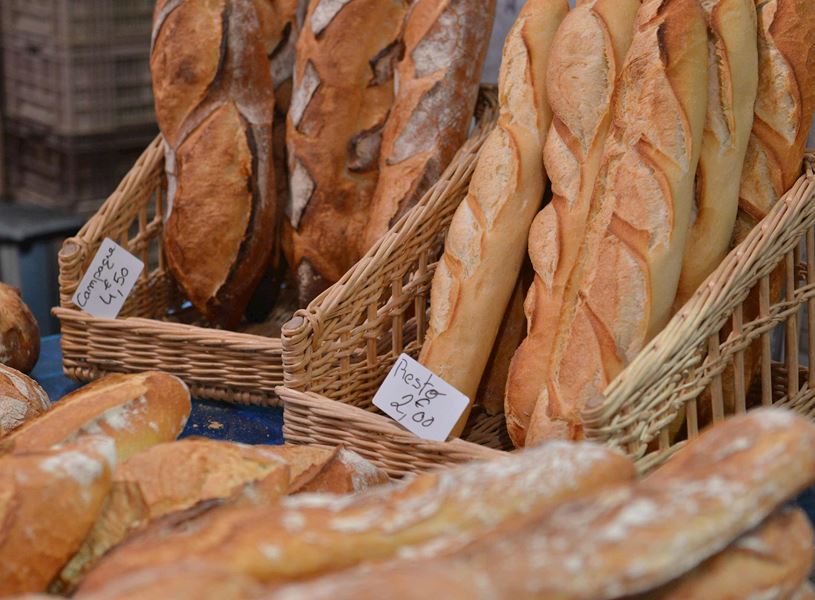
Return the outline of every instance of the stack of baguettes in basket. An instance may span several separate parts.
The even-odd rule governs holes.
[[[160,0],[156,1],[150,62],[158,123],[163,136],[168,189],[162,241],[167,267],[186,298],[212,324],[232,328],[239,325],[251,300],[261,316],[281,284],[296,288],[301,307],[340,278],[440,177],[469,133],[494,14],[493,0]]]
[[[499,92],[501,112],[498,125],[480,154],[467,197],[454,216],[432,284],[429,326],[419,361],[494,415],[504,410],[508,432],[515,446],[532,445],[551,438],[578,440],[583,437],[581,413],[683,305],[735,244],[741,242],[799,176],[815,104],[815,1],[794,0],[584,0],[569,12],[565,0],[528,0],[505,44]],[[745,390],[759,365],[759,350],[745,349]],[[744,321],[758,316],[758,297],[749,297]],[[771,294],[777,298],[783,282],[779,272],[771,278]],[[733,376],[724,388],[725,405],[734,403]],[[467,421],[465,413],[453,434],[459,434]],[[543,200],[547,176],[551,193]],[[682,422],[676,422],[675,435],[681,435]],[[700,412],[702,426],[711,419]]]
[[[519,453],[391,482],[369,463],[342,449],[254,446],[200,439],[175,440],[189,414],[189,396],[182,382],[160,372],[108,377],[81,389],[4,437],[0,451],[0,596],[50,593],[94,600],[171,598],[175,600],[362,598],[606,599],[619,598],[680,599],[811,598],[806,581],[813,559],[813,529],[804,512],[784,505],[815,481],[815,424],[782,409],[759,409],[711,428],[659,469],[639,480],[632,460],[614,450],[585,442],[551,441]]]

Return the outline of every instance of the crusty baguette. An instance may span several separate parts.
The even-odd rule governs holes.
[[[495,10],[495,0],[415,0],[406,19],[404,34],[404,57],[399,63],[396,76],[397,88],[393,106],[383,130],[378,180],[371,205],[371,210],[361,243],[360,254],[364,254],[386,233],[396,220],[411,208],[440,176],[466,138],[472,118]]]
[[[621,481],[631,481],[635,475],[632,462],[618,453],[595,445],[554,442],[521,455],[509,455],[488,463],[474,463],[454,469],[425,474],[399,484],[377,488],[354,496],[302,495],[285,499],[278,509],[220,507],[207,512],[199,522],[151,528],[111,552],[86,578],[79,589],[88,594],[105,588],[125,572],[173,564],[188,557],[273,583],[309,577],[374,559],[384,559],[426,543],[435,544],[438,550],[462,544],[528,512],[540,512],[564,501]]]
[[[546,74],[548,92],[554,116],[544,150],[544,162],[552,182],[553,199],[534,219],[528,238],[529,253],[536,275],[525,304],[528,335],[512,359],[506,390],[505,410],[508,433],[517,447],[524,444],[528,424],[538,398],[545,395],[549,360],[558,353],[553,335],[559,319],[568,319],[568,313],[561,316],[561,311],[569,310],[577,290],[567,285],[582,243],[595,180],[599,170],[606,136],[611,120],[611,104],[616,81],[632,39],[638,0],[597,0],[582,3],[567,16],[557,33]]]
[[[377,177],[382,129],[393,101],[393,74],[401,46],[400,34],[407,5],[406,0],[318,0],[310,3],[302,31],[297,42],[294,88],[287,124],[290,196],[285,208],[284,245],[290,267],[296,272],[300,304],[305,305],[355,263],[360,238],[363,234]]]
[[[112,441],[101,436],[88,436],[70,444],[42,451],[0,457],[0,596],[28,592],[42,592],[82,542],[100,510],[111,483],[111,472],[115,462],[115,453]]]
[[[756,0],[758,23],[759,83],[755,107],[755,117],[746,155],[741,183],[738,214],[733,239],[733,246],[741,242],[800,176],[805,147],[815,108],[815,20],[815,3],[805,0]],[[757,340],[743,352],[744,370],[744,391],[749,390],[751,383],[761,364],[761,341]],[[722,377],[723,403],[729,412],[735,405],[735,371],[729,364]],[[759,289],[753,289],[745,302],[742,317],[744,324],[757,319],[760,313]],[[778,302],[783,287],[784,267],[782,262],[770,275],[770,302]],[[712,416],[710,391],[706,391],[698,405],[700,423],[710,422]],[[731,333],[728,323],[722,333],[723,340]]]
[[[265,4],[251,0],[213,0],[205,3],[192,0],[159,0],[155,10],[150,63],[158,124],[164,137],[168,183],[166,220],[162,235],[168,268],[192,304],[213,323],[235,328],[265,270],[274,246],[276,208],[272,143],[274,95],[266,44],[274,25],[264,20],[272,16],[271,11],[256,9]]]
[[[525,242],[531,220],[542,204],[545,178],[540,154],[552,116],[546,97],[545,67],[555,31],[569,9],[566,0],[528,0],[505,41],[499,83],[500,112],[497,125],[485,142],[478,159],[466,198],[457,209],[448,232],[443,255],[438,263],[432,283],[429,325],[419,361],[431,371],[467,396],[473,402],[507,305],[514,289],[524,257]],[[460,435],[470,410],[466,410],[451,435]]]
[[[581,412],[588,400],[598,395],[669,319],[679,277],[693,200],[695,174],[699,158],[707,104],[707,22],[698,0],[645,0],[638,11],[635,34],[620,75],[613,102],[613,124],[604,147],[604,157],[591,201],[585,238],[566,288],[577,291],[549,326],[555,352],[539,375],[547,385],[540,388],[525,443],[532,444],[551,437],[579,439],[583,436]]]
[[[702,3],[708,18],[709,30],[708,109],[699,164],[696,175],[695,218],[690,227],[673,311],[682,307],[728,252],[738,209],[741,174],[751,130],[758,84],[758,56],[756,32],[756,13],[754,0],[717,0]]]
[[[29,372],[34,366],[38,360],[40,348],[40,336],[38,324],[27,305],[23,301],[19,290],[0,281],[0,364],[5,365],[22,372]]]
[[[37,382],[13,368],[0,363],[0,438],[4,437],[13,430],[19,427],[24,423],[48,410],[50,403],[46,393]]]
[[[421,600],[429,597],[450,599],[493,598],[565,600],[609,600],[649,591],[676,579],[726,548],[744,533],[754,528],[781,505],[815,481],[815,426],[806,419],[785,411],[760,409],[747,416],[736,417],[712,429],[676,455],[674,468],[658,471],[638,483],[601,490],[548,511],[534,511],[461,549],[442,556],[433,556],[431,547],[413,554],[419,558],[395,561],[377,568],[362,568],[327,576],[312,583],[292,586],[272,599],[277,600],[311,599],[354,600],[384,598]]]
[[[813,529],[805,513],[799,509],[783,509],[757,528],[739,538],[725,550],[706,561],[679,579],[655,590],[629,599],[634,600],[743,600],[749,598],[765,600],[790,600],[805,581],[812,567],[813,557]]]
[[[108,376],[91,383],[67,395],[46,412],[15,430],[3,440],[4,446],[16,453],[42,450],[84,435],[103,435],[113,438],[116,448],[117,460],[121,461],[156,444],[173,440],[181,433],[190,413],[191,407],[189,389],[179,378],[160,372],[146,372],[137,374]]]

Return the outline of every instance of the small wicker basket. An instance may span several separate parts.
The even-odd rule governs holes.
[[[754,340],[762,339],[761,376],[750,390],[741,390],[733,412],[741,412],[753,404],[744,397],[751,393],[758,404],[779,404],[809,415],[815,411],[815,157],[807,156],[804,175],[739,246],[735,248],[671,322],[607,388],[602,402],[584,414],[588,439],[623,449],[636,460],[643,471],[661,463],[686,442],[672,443],[667,430],[680,410],[688,411],[688,438],[695,438],[700,433],[695,418],[698,399],[708,387],[715,421],[728,415],[722,401],[721,387],[727,365],[735,365],[730,377],[743,376],[743,352]],[[502,417],[476,416],[461,440],[439,443],[420,440],[371,407],[373,395],[401,351],[417,357],[426,328],[429,292],[433,273],[453,212],[467,190],[461,188],[458,194],[428,195],[414,212],[394,227],[340,282],[296,315],[282,330],[285,387],[277,391],[284,402],[284,436],[294,443],[346,444],[395,475],[475,459],[510,447]],[[780,302],[771,302],[768,277],[780,263],[786,271],[786,294]],[[751,289],[761,289],[761,313],[754,321],[744,322],[742,305]],[[783,363],[771,363],[770,335],[777,325],[787,334]],[[799,366],[799,320],[805,317],[808,369]],[[722,343],[718,333],[730,322],[733,330]]]
[[[116,190],[76,236],[66,240],[59,255],[60,307],[53,309],[61,324],[64,367],[66,375],[86,382],[112,372],[131,372],[155,369],[175,374],[188,384],[194,397],[248,404],[274,405],[280,403],[274,389],[283,382],[280,339],[208,328],[196,311],[184,307],[183,299],[165,264],[161,243],[163,204],[166,193],[163,144],[160,137],[151,143]],[[145,262],[145,269],[118,317],[112,320],[93,317],[74,306],[71,299],[85,271],[105,237],[111,238]],[[462,177],[471,172],[477,151],[495,120],[496,92],[492,86],[482,89],[476,113],[477,127],[431,192],[436,197],[458,196],[467,183]],[[281,324],[291,315],[282,307],[274,312]]]

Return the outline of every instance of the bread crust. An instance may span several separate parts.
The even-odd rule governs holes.
[[[542,204],[545,180],[541,152],[552,115],[547,102],[544,74],[550,47],[557,27],[569,9],[564,0],[534,0],[524,6],[505,42],[499,85],[500,111],[497,124],[482,147],[466,197],[456,211],[446,238],[444,252],[436,268],[431,289],[431,303],[428,329],[419,360],[427,368],[464,394],[473,402],[505,311],[517,281],[524,256],[525,242],[531,220]],[[470,411],[466,409],[451,435],[460,435]]]
[[[551,202],[536,215],[529,232],[528,250],[536,274],[525,303],[527,335],[512,359],[506,389],[505,410],[508,431],[515,446],[523,446],[534,407],[540,396],[556,397],[556,393],[547,391],[547,378],[552,376],[552,363],[562,352],[553,333],[561,322],[568,324],[578,289],[569,280],[583,242],[594,183],[599,171],[605,139],[611,122],[611,105],[615,84],[632,38],[638,0],[598,0],[582,3],[567,16],[557,33],[546,72],[547,88],[554,115],[544,149],[544,163],[552,183],[553,197]]]
[[[47,411],[50,406],[50,402],[45,392],[38,383],[24,374],[10,367],[0,364],[0,438],[4,437],[27,421]]]
[[[38,360],[40,348],[40,337],[38,325],[32,313],[23,300],[19,290],[0,281],[0,364],[25,373],[31,371]]]

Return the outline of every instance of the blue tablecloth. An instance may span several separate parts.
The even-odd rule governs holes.
[[[274,407],[251,407],[212,401],[194,400],[190,418],[181,437],[198,435],[216,439],[226,439],[251,444],[283,444],[282,426],[283,420],[282,409]],[[52,400],[57,400],[77,388],[81,385],[65,376],[62,369],[62,357],[59,336],[50,336],[42,338],[40,358],[32,373],[33,378],[37,380]]]

